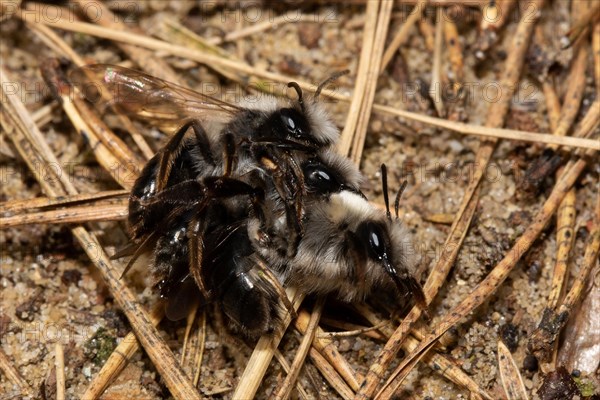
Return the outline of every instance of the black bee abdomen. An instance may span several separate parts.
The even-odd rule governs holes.
[[[257,286],[256,279],[247,273],[242,273],[225,288],[221,301],[223,310],[228,317],[237,323],[246,334],[251,337],[259,336],[269,331],[272,326],[274,310],[272,304],[278,300],[271,298]]]

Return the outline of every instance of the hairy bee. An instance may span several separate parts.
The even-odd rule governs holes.
[[[419,303],[424,304],[421,288],[414,276],[415,265],[408,237],[400,223],[371,205],[359,190],[361,174],[350,161],[336,154],[334,148],[339,132],[318,101],[321,90],[330,80],[323,82],[311,98],[305,99],[298,85],[290,83],[299,96],[295,101],[266,97],[259,102],[232,104],[132,70],[112,65],[90,65],[74,71],[72,81],[90,98],[112,102],[120,111],[161,124],[181,125],[167,144],[147,164],[136,181],[130,196],[128,223],[133,245],[119,255],[134,254],[129,266],[143,252],[153,252],[153,269],[161,295],[168,299],[167,315],[173,320],[185,317],[190,296],[200,296],[205,301],[219,301],[226,315],[249,336],[257,336],[269,331],[279,316],[283,285],[293,284],[306,293],[334,293],[344,301],[362,300],[377,288],[395,286],[399,295],[413,295]]]

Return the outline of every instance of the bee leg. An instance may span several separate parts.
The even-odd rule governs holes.
[[[230,176],[233,170],[236,168],[238,159],[237,148],[233,134],[227,133],[222,137],[223,145],[223,149],[224,171],[224,176]]]
[[[205,216],[208,207],[211,201],[220,198],[228,198],[242,195],[246,195],[250,197],[255,205],[260,203],[260,199],[264,196],[261,189],[257,189],[241,181],[235,179],[222,177],[211,177],[204,180],[206,191],[206,197],[194,207],[194,218],[191,219],[188,226],[190,271],[200,290],[205,299],[209,299],[211,294],[207,287],[202,270],[204,251],[205,247],[204,238],[206,231],[208,220]]]
[[[202,184],[195,180],[187,180],[172,186],[152,196],[139,198],[132,193],[129,204],[129,217],[128,224],[131,238],[136,241],[155,231],[165,227],[171,217],[176,217],[183,210],[188,209],[202,199],[204,195],[204,188]]]
[[[294,257],[298,248],[298,244],[303,234],[302,219],[303,195],[305,191],[304,186],[303,174],[291,156],[284,155],[284,161],[273,155],[269,156],[263,155],[260,160],[262,165],[266,168],[270,170],[275,188],[284,204],[286,213],[286,223],[288,228],[287,247],[284,253],[289,257]],[[280,166],[290,166],[283,168]]]
[[[198,215],[190,221],[188,228],[189,242],[189,270],[197,285],[203,297],[207,300],[211,298],[211,294],[207,288],[207,285],[203,276],[202,269],[204,251],[205,247],[204,238],[207,222],[207,218],[200,218],[202,215]]]
[[[284,289],[280,282],[270,269],[266,264],[264,260],[257,253],[256,255],[255,262],[257,267],[261,272],[265,278],[265,282],[269,283],[273,291],[275,292],[290,315],[292,319],[296,319],[297,314]]]
[[[167,186],[172,166],[182,147],[186,133],[192,128],[198,145],[197,147],[200,151],[205,161],[212,165],[216,165],[214,159],[206,132],[198,120],[192,120],[185,123],[166,144],[158,155],[159,159],[156,180],[157,192],[159,192]]]

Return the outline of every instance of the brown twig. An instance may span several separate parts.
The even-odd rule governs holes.
[[[431,23],[425,18],[421,18],[419,21],[419,28],[422,36],[423,36],[427,50],[433,53],[435,49],[435,29]]]
[[[565,100],[561,110],[561,116],[556,129],[553,134],[559,136],[565,136],[571,127],[577,115],[585,89],[585,82],[586,78],[585,71],[587,67],[588,45],[588,40],[583,40],[578,44],[575,55],[569,74],[567,90],[565,94]],[[551,147],[556,149],[556,146]]]
[[[411,11],[409,16],[400,28],[388,46],[382,58],[380,72],[381,74],[385,70],[392,59],[400,47],[405,43],[409,36],[410,29],[414,26],[417,21],[422,18],[422,15],[427,5],[428,0],[420,0]]]
[[[9,359],[2,349],[0,349],[0,370],[6,379],[18,388],[21,396],[25,397],[29,397],[33,398],[35,392],[27,382],[21,375],[17,369],[12,365]]]
[[[437,115],[441,118],[445,116],[445,109],[442,97],[443,86],[442,71],[442,57],[443,29],[445,24],[443,10],[441,7],[436,9],[436,17],[435,36],[433,58],[431,75],[431,87],[433,90],[433,96],[430,95],[433,101]]]
[[[592,51],[594,63],[594,75],[596,87],[596,93],[600,93],[600,21],[597,21],[594,26],[592,37]]]
[[[125,220],[128,214],[127,206],[119,204],[109,204],[100,206],[75,206],[63,209],[20,214],[7,217],[0,217],[0,229],[6,229],[12,227],[31,224],[77,224],[95,221]]]
[[[519,369],[510,351],[502,341],[498,341],[498,365],[501,379],[505,394],[506,394],[507,400],[528,400],[527,392],[524,385]]]
[[[56,400],[65,400],[65,367],[64,352],[63,347],[59,339],[55,344],[55,360],[56,382]]]
[[[500,36],[499,32],[501,29],[509,19],[508,17],[517,2],[516,0],[498,0],[495,2],[487,2],[482,8],[482,19],[480,23],[480,32],[474,46],[475,52],[475,56],[480,59],[484,58],[487,51],[499,40]]]
[[[13,213],[26,212],[35,209],[40,209],[52,207],[64,207],[82,204],[95,203],[102,200],[113,199],[120,204],[125,204],[126,199],[129,195],[129,191],[123,190],[115,190],[89,194],[80,194],[72,196],[67,196],[59,198],[40,197],[32,199],[7,201],[0,204],[0,214],[7,213]]]
[[[591,22],[600,20],[598,16],[600,13],[600,3],[594,1],[592,6],[587,8],[587,4],[579,5],[581,4],[572,3],[573,7],[584,8],[573,14],[573,18],[576,15],[580,16],[566,35],[567,42],[563,48],[566,48],[577,42],[579,38],[589,32],[589,26]]]
[[[464,63],[463,50],[460,41],[458,30],[455,22],[451,19],[445,17],[444,22],[444,35],[446,47],[450,64],[453,74],[453,80],[458,86],[454,89],[457,93],[464,79],[464,71],[463,73]]]

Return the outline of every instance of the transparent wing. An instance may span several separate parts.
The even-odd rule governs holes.
[[[113,106],[120,112],[132,117],[155,123],[164,126],[176,127],[181,125],[187,120],[196,119],[202,122],[227,122],[234,114],[243,109],[236,105],[192,90],[176,84],[165,81],[142,72],[110,64],[93,64],[76,69],[70,73],[71,83],[77,87],[88,101],[92,102],[103,113],[108,106]]]

